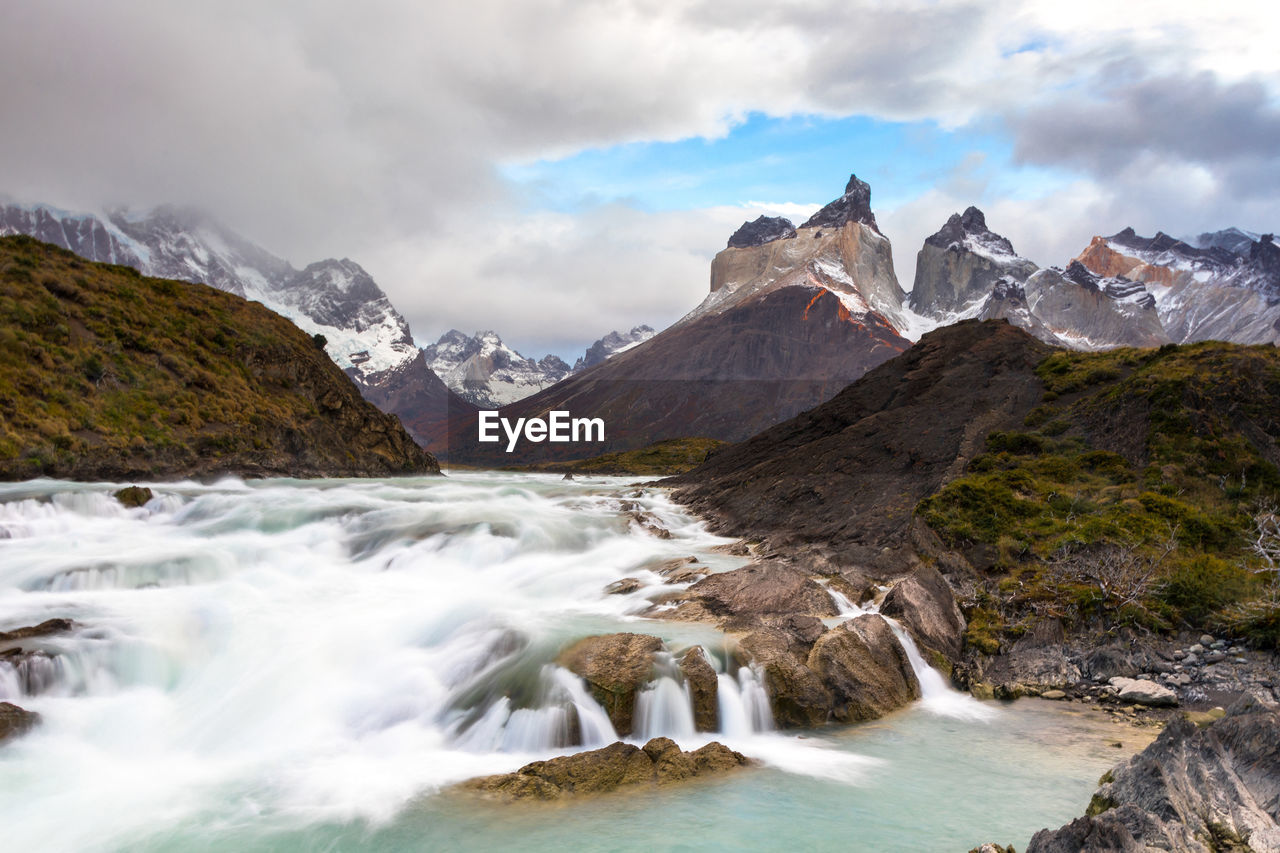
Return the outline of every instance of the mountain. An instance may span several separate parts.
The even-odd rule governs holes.
[[[1006,285],[1023,283],[1037,268],[1034,263],[1018,255],[1009,240],[988,229],[983,211],[971,206],[961,214],[953,214],[939,231],[927,238],[917,257],[916,274],[908,305],[917,313],[937,319],[976,314],[997,283],[1003,279]]]
[[[418,352],[408,325],[367,271],[349,259],[318,261],[300,270],[250,242],[197,209],[162,206],[142,214],[119,209],[100,214],[66,212],[48,206],[0,205],[0,234],[26,234],[64,248],[90,260],[127,265],[151,276],[203,283],[263,304],[310,333],[324,336],[326,353],[349,374],[369,399],[392,400],[401,408],[393,409],[424,444],[445,431],[449,407],[466,409],[417,356]]]
[[[953,214],[939,231],[927,238],[917,257],[917,271],[909,302],[911,309],[941,326],[963,319],[1005,319],[1050,344],[1090,350],[1121,346],[1152,346],[1167,342],[1152,298],[1141,285],[1118,276],[1103,278],[1076,261],[1065,269],[1040,269],[1031,261],[1018,255],[1008,239],[990,229],[981,210],[971,206],[961,214]]]
[[[642,343],[655,335],[655,330],[647,325],[640,325],[632,328],[629,332],[613,331],[593,343],[575,362],[572,369],[576,372],[600,363],[613,355]]]
[[[1280,250],[1271,234],[1259,235],[1255,241],[1250,233],[1233,228],[1200,235],[1195,246],[1160,232],[1150,239],[1137,235],[1131,227],[1109,237],[1096,236],[1076,260],[1097,275],[1128,278],[1143,283],[1154,298],[1156,310],[1167,336],[1175,342],[1226,340],[1241,343],[1280,343]]]
[[[827,399],[868,370],[908,348],[911,319],[893,269],[890,243],[879,231],[870,207],[870,187],[852,175],[843,194],[796,229],[785,221],[744,223],[711,263],[711,292],[697,308],[666,330],[501,411],[507,419],[539,417],[552,410],[567,410],[575,417],[600,417],[607,424],[604,444],[524,445],[522,454],[507,454],[499,447],[477,444],[475,421],[458,425],[449,450],[453,458],[512,465],[634,449],[666,438],[695,437],[737,441]]]
[[[423,348],[423,355],[429,367],[459,396],[483,409],[495,409],[528,396],[559,381],[572,372],[572,368],[556,355],[548,355],[540,360],[527,358],[504,344],[498,334],[492,331],[481,331],[470,337],[457,330],[449,330],[434,344]]]
[[[258,304],[204,285],[141,276],[133,267],[86,262],[68,251],[23,235],[0,237],[0,475],[11,480],[45,476],[85,480],[207,476],[225,473],[258,476],[378,476],[439,472],[435,460],[416,445],[394,417],[378,411],[309,336],[286,319]],[[80,245],[82,249],[108,248],[106,241]],[[97,231],[87,223],[83,235]]]
[[[1019,427],[1026,414],[1040,401],[1043,389],[1034,369],[1053,349],[1007,323],[965,320],[929,333],[903,354],[876,367],[825,403],[719,452],[691,472],[666,481],[679,487],[674,497],[715,521],[724,531],[767,541],[767,550],[816,549],[820,557],[841,564],[891,573],[913,565],[910,523],[916,504],[959,473],[983,448],[987,433]]]
[[[971,676],[998,683],[1018,676],[995,676],[1007,660],[986,658],[1002,646],[1007,650],[1035,622],[1046,619],[1071,630],[1134,624],[1145,630],[1189,627],[1278,644],[1272,584],[1255,547],[1280,480],[1280,348],[1215,342],[1086,353],[1054,348],[1003,322],[962,321],[927,334],[906,353],[872,370],[829,401],[736,445],[721,449],[692,471],[667,481],[676,500],[691,507],[725,533],[761,542],[757,552],[884,580],[926,564],[937,565],[969,598]],[[1029,673],[1028,683],[1074,683],[1077,676]]]

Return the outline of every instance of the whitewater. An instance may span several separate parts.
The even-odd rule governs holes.
[[[644,618],[656,593],[677,589],[654,571],[665,561],[693,555],[719,572],[745,563],[717,547],[727,544],[657,489],[623,479],[563,481],[551,476],[474,473],[443,478],[150,484],[156,496],[143,508],[126,509],[110,496],[119,485],[44,481],[0,485],[0,632],[58,617],[75,620],[75,631],[21,643],[32,655],[19,666],[0,664],[0,698],[41,714],[42,725],[0,749],[0,816],[7,848],[54,851],[254,849],[271,850],[556,848],[573,838],[575,849],[769,849],[818,829],[793,827],[796,809],[822,808],[833,815],[811,843],[849,850],[852,837],[881,849],[947,849],[1004,830],[1023,843],[1032,830],[1078,812],[1093,780],[1111,760],[1093,723],[1030,704],[1000,710],[957,693],[921,657],[897,625],[925,696],[914,708],[872,725],[793,733],[776,732],[760,674],[733,655],[732,640],[709,626]],[[665,640],[657,679],[638,696],[635,742],[666,734],[687,749],[718,739],[764,765],[728,780],[559,808],[557,817],[490,804],[460,804],[441,793],[454,783],[617,740],[609,720],[578,677],[554,664],[558,652],[578,637],[617,631],[648,632]],[[674,659],[699,644],[719,676],[721,732],[699,734]],[[1018,756],[1027,760],[973,800],[974,766]],[[642,582],[634,593],[609,595],[604,588],[625,576]],[[947,803],[937,786],[969,791],[970,802]],[[864,612],[833,593],[844,619]],[[671,532],[662,539],[637,514]],[[608,843],[589,841],[608,826]]]

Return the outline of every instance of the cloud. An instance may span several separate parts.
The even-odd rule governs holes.
[[[910,0],[906,2],[650,0],[473,0],[459,5],[373,0],[356,7],[333,0],[197,2],[12,3],[0,32],[1,192],[70,207],[173,202],[205,206],[243,234],[300,264],[325,256],[350,256],[367,265],[422,336],[448,327],[493,326],[508,338],[565,347],[616,327],[673,319],[701,298],[709,260],[738,222],[714,211],[641,212],[607,197],[573,215],[526,209],[522,192],[502,177],[505,166],[629,143],[721,136],[751,113],[934,121],[942,129],[1000,122],[1022,160],[1069,172],[1078,189],[1011,204],[1010,213],[1041,228],[1013,241],[1058,253],[1085,215],[1138,216],[1141,198],[1171,200],[1170,221],[1191,223],[1199,204],[1197,227],[1275,219],[1275,118],[1280,20],[1262,3],[1160,5],[1000,0]],[[903,261],[946,215],[989,192],[990,160],[943,188],[881,215]],[[838,173],[858,164],[832,163]]]

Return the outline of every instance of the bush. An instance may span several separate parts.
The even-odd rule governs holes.
[[[1239,564],[1210,555],[1204,554],[1176,562],[1160,589],[1159,597],[1177,610],[1185,621],[1193,625],[1201,624],[1212,615],[1227,606],[1244,600],[1257,586],[1256,576]]]

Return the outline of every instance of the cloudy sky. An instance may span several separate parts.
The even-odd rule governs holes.
[[[1269,2],[1222,3],[965,0],[606,0],[552,0],[213,2],[9,2],[0,34],[0,194],[72,208],[175,203],[202,205],[248,238],[299,265],[327,256],[350,256],[372,272],[425,344],[450,327],[495,329],[526,355],[573,354],[609,329],[671,323],[704,297],[710,259],[740,222],[766,211],[800,217],[840,193],[851,171],[871,183],[875,208],[907,289],[920,243],[953,212],[975,203],[1021,253],[1044,265],[1064,263],[1096,234],[1132,227],[1183,235],[1233,225],[1264,232],[1280,228],[1280,22]]]

